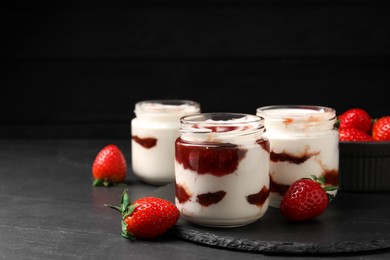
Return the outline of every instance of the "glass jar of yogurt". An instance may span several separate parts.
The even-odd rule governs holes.
[[[302,105],[275,105],[271,106],[259,107],[256,112],[257,115],[264,117],[266,130],[264,134],[270,141],[270,206],[278,208],[285,192],[292,183],[298,179],[314,175],[318,177],[324,176],[326,184],[332,185],[337,187],[339,182],[338,174],[339,164],[339,145],[338,132],[334,125],[337,119],[336,115],[336,111],[332,108],[320,106]],[[332,192],[336,195],[337,191]]]
[[[175,144],[175,168],[176,184],[175,203],[184,218],[191,222],[201,225],[219,227],[229,227],[242,226],[257,221],[266,213],[269,203],[269,142],[263,135],[263,118],[253,115],[234,113],[205,113],[182,117],[180,121],[180,135]]]
[[[131,120],[131,144],[132,168],[135,175],[145,182],[151,184],[160,185],[165,184],[170,182],[174,182],[175,175],[174,170],[174,157],[175,141],[179,135],[180,117],[187,115],[200,113],[200,103],[190,100],[183,100],[168,99],[164,100],[146,100],[136,103],[135,108],[135,113],[136,117]]]

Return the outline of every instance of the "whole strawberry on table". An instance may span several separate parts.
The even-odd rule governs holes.
[[[149,196],[137,199],[134,203],[131,203],[126,190],[122,193],[121,206],[116,206],[105,204],[106,206],[121,212],[122,216],[121,222],[122,230],[121,235],[125,238],[132,240],[139,238],[140,239],[152,239],[161,236],[174,226],[178,220],[180,216],[179,210],[177,208],[172,202],[161,198]]]
[[[93,163],[92,168],[93,186],[109,186],[116,185],[124,183],[126,177],[127,169],[127,163],[124,155],[122,151],[117,146],[113,144],[109,144],[99,151]]]

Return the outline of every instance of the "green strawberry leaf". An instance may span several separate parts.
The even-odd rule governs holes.
[[[326,177],[322,176],[318,178],[317,179],[316,181],[321,184],[325,184],[325,178]]]
[[[115,183],[111,182],[106,179],[102,180],[103,179],[93,179],[93,183],[92,181],[93,186],[97,187],[100,186],[108,187],[112,186],[123,187],[127,187],[127,184],[125,182]]]
[[[129,197],[127,193],[127,190],[125,189],[122,194],[121,199],[121,211],[123,214],[126,210],[131,204],[130,198]]]
[[[340,124],[340,118],[337,118],[336,123],[335,121],[334,127],[338,129]]]
[[[123,210],[123,217],[122,217],[123,219],[132,214],[134,210],[138,205],[139,204],[135,204],[133,205],[129,205],[125,210],[124,212]]]
[[[114,209],[120,212],[122,212],[122,211],[121,207],[107,204],[104,204],[104,206]]]
[[[329,203],[331,201],[336,197],[332,194],[326,193],[326,194],[328,198]]]
[[[329,185],[330,186],[325,186],[322,188],[326,191],[331,191],[338,190],[338,187]]]
[[[133,214],[134,209],[139,205],[137,204],[132,205],[126,189],[122,192],[121,200],[121,204],[120,206],[108,205],[110,204],[105,204],[103,205],[113,209],[114,209],[122,213],[121,230],[121,236],[127,239],[133,240],[137,238],[131,233],[127,230],[127,223],[126,225],[125,220],[129,215]]]
[[[93,184],[92,182],[93,186],[97,187],[98,186],[104,186],[104,180],[97,179],[93,179]]]
[[[103,183],[104,186],[107,187],[111,186],[114,184],[106,180],[104,180]]]
[[[121,236],[127,239],[134,240],[135,240],[135,236],[131,233],[127,231],[127,225],[122,219],[122,227]]]

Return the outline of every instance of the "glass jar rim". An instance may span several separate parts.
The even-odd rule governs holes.
[[[200,103],[192,100],[182,99],[152,99],[140,101],[135,104],[135,113],[140,112],[145,112],[158,115],[158,114],[162,114],[174,112],[179,112],[177,113],[189,111],[198,112],[200,111]]]
[[[273,105],[260,107],[256,109],[256,114],[261,116],[265,118],[269,117],[273,119],[278,120],[278,119],[283,120],[287,117],[294,118],[308,117],[312,116],[316,116],[320,114],[328,114],[329,116],[327,119],[331,120],[336,118],[336,112],[334,108],[324,106],[312,105],[297,105]],[[280,110],[290,110],[292,111],[279,114],[274,112]]]
[[[208,113],[203,113],[187,115],[180,118],[181,126],[179,130],[183,133],[188,132],[205,133],[209,133],[213,132],[218,133],[227,133],[230,131],[226,131],[226,127],[243,127],[251,125],[256,125],[251,128],[245,129],[250,131],[257,130],[264,128],[264,117],[250,114],[241,113],[223,112],[210,112]],[[198,124],[208,125],[206,127],[201,127],[197,128]],[[221,131],[217,130],[212,130],[213,127],[220,127]]]

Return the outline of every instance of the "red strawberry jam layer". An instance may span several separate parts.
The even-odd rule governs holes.
[[[204,207],[207,207],[213,204],[216,204],[224,198],[227,193],[226,191],[221,190],[216,192],[209,192],[197,195],[197,202]],[[246,199],[249,204],[255,205],[261,208],[269,196],[269,191],[267,187],[263,185],[263,188],[257,193],[246,196]],[[182,185],[176,184],[176,192],[175,194],[177,199],[180,203],[184,203],[190,200],[191,196],[187,191]]]
[[[271,150],[270,156],[270,160],[273,162],[287,162],[295,164],[299,164],[303,163],[309,159],[313,156],[315,156],[319,154],[319,152],[311,153],[304,152],[306,153],[299,155],[293,155],[285,152],[281,153],[276,153],[272,151]]]
[[[135,135],[133,135],[132,138],[134,141],[143,147],[147,149],[149,149],[157,145],[157,139],[155,138],[150,137],[144,138],[139,137]]]
[[[240,149],[237,145],[229,143],[206,142],[202,143],[193,143],[185,141],[180,138],[178,138],[176,142],[175,158],[178,163],[182,164],[184,169],[189,169],[198,173],[199,174],[211,174],[217,176],[224,176],[233,173],[237,170],[239,163],[246,155],[248,149]]]
[[[259,206],[257,207],[262,207],[266,200],[269,196],[269,190],[266,186],[262,186],[264,187],[257,193],[253,194],[247,196],[247,200],[249,204],[253,204]]]

